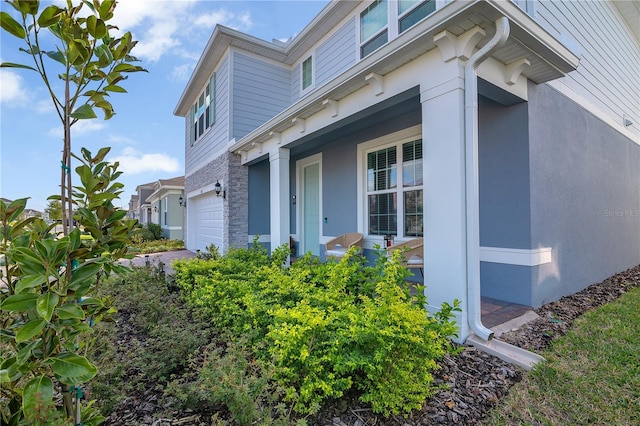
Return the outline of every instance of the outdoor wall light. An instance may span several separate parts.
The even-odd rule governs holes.
[[[183,196],[180,196],[178,200],[179,201],[179,205],[182,206],[186,207],[187,203],[186,204],[186,200],[183,199]]]
[[[216,194],[218,197],[222,195],[223,198],[226,198],[226,192],[227,191],[223,190],[222,185],[218,182],[220,181],[216,181],[216,183],[214,186],[214,190]]]
[[[157,212],[158,209],[157,206],[154,206],[154,212]]]

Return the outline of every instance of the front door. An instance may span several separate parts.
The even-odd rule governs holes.
[[[309,252],[319,257],[320,232],[320,162],[315,162],[311,164],[302,165],[301,175],[302,179],[302,188],[301,223],[302,227],[301,232],[301,242],[302,254]]]

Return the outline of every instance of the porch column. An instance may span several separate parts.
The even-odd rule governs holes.
[[[270,169],[270,232],[271,250],[283,244],[289,244],[290,226],[289,191],[290,169],[289,165],[290,159],[289,149],[279,148],[277,150],[269,153]]]
[[[466,236],[464,99],[464,72],[458,61],[454,61],[442,65],[448,69],[440,74],[439,83],[434,84],[432,80],[421,85],[424,196],[424,272],[428,309],[432,312],[439,309],[442,302],[452,303],[455,298],[461,301],[462,313],[456,314],[456,321],[459,327],[459,342],[464,341],[470,333],[468,327]]]

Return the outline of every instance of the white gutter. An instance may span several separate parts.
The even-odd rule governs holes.
[[[502,16],[496,20],[496,33],[493,38],[470,58],[465,67],[465,141],[466,183],[466,207],[467,227],[466,231],[467,255],[467,278],[468,322],[471,329],[477,336],[488,341],[494,337],[494,333],[482,324],[481,317],[479,243],[479,195],[478,172],[478,121],[477,78],[476,69],[489,55],[493,49],[499,47],[506,42],[510,31],[509,22],[506,17]]]

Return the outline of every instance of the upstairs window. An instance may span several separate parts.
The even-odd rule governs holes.
[[[436,7],[436,0],[398,0],[398,32],[401,33],[410,28],[428,15],[434,12]]]
[[[360,28],[361,58],[364,58],[377,49],[387,43],[388,39],[388,23],[387,0],[376,0],[360,14]]]
[[[305,90],[313,85],[313,67],[312,58],[311,56],[305,60],[302,64],[302,89]]]
[[[216,92],[215,81],[216,74],[214,73],[211,77],[205,89],[200,95],[192,107],[190,113],[191,134],[190,139],[190,145],[192,145],[203,135],[205,131],[215,123],[215,96]]]

